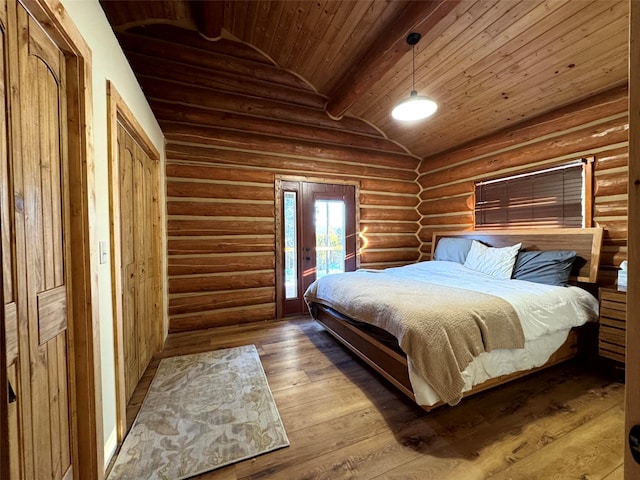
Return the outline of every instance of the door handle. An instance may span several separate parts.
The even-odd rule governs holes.
[[[11,381],[7,381],[8,385],[8,403],[12,403],[16,402],[17,398],[17,397],[14,391],[10,382]]]

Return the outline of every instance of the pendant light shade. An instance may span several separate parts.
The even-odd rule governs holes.
[[[432,115],[438,109],[437,104],[426,96],[418,95],[416,90],[413,90],[408,98],[402,100],[396,105],[392,111],[393,118],[403,121],[410,121],[423,119]]]
[[[433,115],[438,107],[436,103],[426,96],[418,95],[415,89],[415,44],[417,44],[421,37],[420,33],[413,32],[408,35],[406,40],[408,44],[412,46],[412,83],[413,87],[409,97],[402,100],[396,105],[392,111],[392,117],[397,120],[404,121],[413,121],[423,119]]]

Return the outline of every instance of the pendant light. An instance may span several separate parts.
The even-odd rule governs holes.
[[[423,119],[429,117],[436,111],[438,107],[436,103],[426,96],[418,95],[415,89],[415,46],[421,38],[421,33],[413,32],[408,35],[406,40],[408,44],[412,46],[412,90],[409,97],[402,100],[396,105],[392,111],[392,115],[396,120],[405,121],[413,121]]]

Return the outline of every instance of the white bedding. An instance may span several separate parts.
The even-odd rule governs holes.
[[[464,391],[470,390],[473,386],[491,378],[543,365],[549,358],[565,341],[571,328],[598,319],[598,300],[583,289],[574,286],[566,287],[551,286],[518,280],[503,280],[469,269],[458,263],[442,261],[427,261],[401,267],[387,269],[379,272],[404,278],[481,292],[500,297],[512,305],[519,316],[525,336],[525,348],[516,350],[497,350],[486,352],[475,358],[463,372],[465,383]],[[411,360],[409,357],[409,375],[418,405],[432,405],[441,400],[431,387],[411,367]]]
[[[439,261],[427,261],[410,265],[382,270],[379,272],[405,278],[481,292],[497,296],[509,302],[515,309],[521,321],[526,340],[534,339],[543,335],[581,325],[589,321],[597,319],[598,313],[598,300],[583,289],[574,286],[568,287],[553,286],[512,279],[502,280],[467,268],[455,262]]]

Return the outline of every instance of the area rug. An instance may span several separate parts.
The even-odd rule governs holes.
[[[239,461],[284,447],[289,443],[255,346],[250,345],[239,347],[164,359],[160,363],[155,377],[133,425],[122,446],[108,480],[176,480],[185,479]]]

